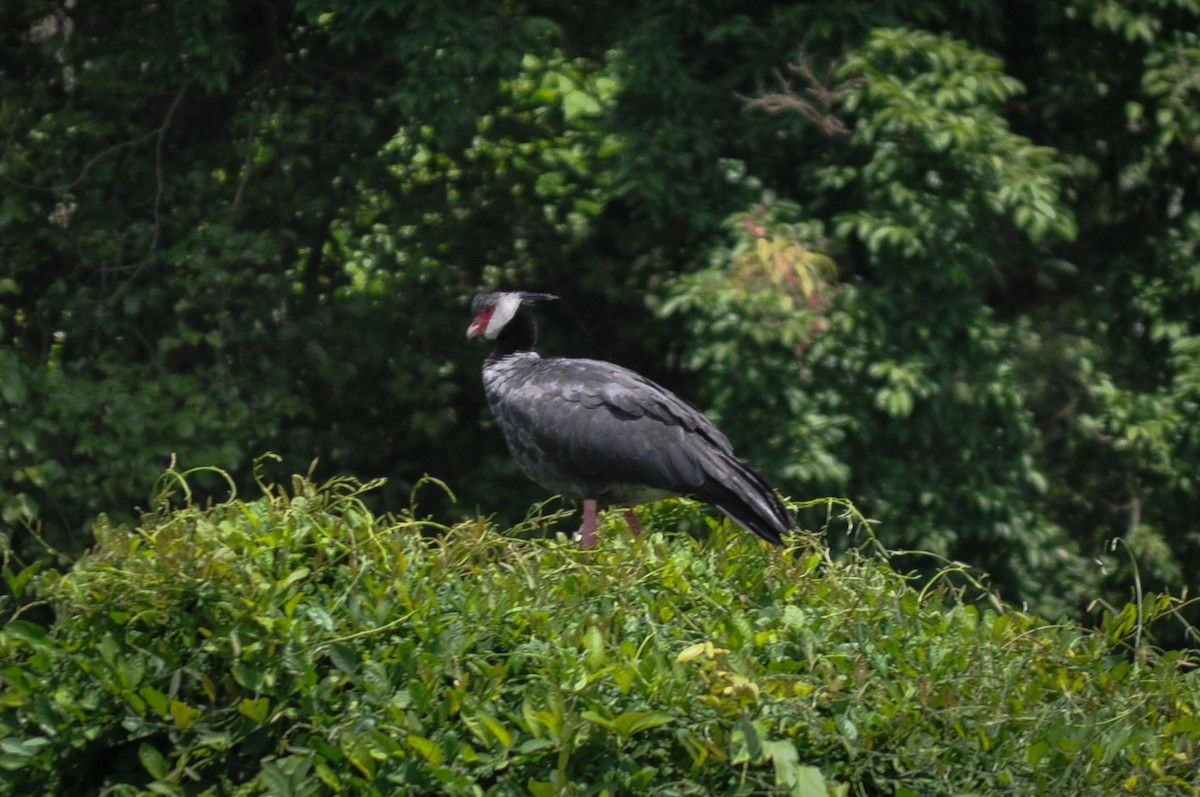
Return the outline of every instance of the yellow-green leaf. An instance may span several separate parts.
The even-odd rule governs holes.
[[[238,705],[238,711],[245,716],[259,723],[265,722],[269,711],[269,698],[261,697],[256,699],[244,698]]]
[[[713,658],[718,655],[729,653],[729,649],[719,648],[715,647],[710,640],[705,642],[697,643],[689,646],[679,653],[676,658],[676,663],[684,663],[692,660],[702,655],[708,658]]]
[[[198,721],[203,714],[203,710],[189,706],[188,704],[178,700],[172,700],[170,703],[170,713],[176,724],[182,729],[189,729]]]
[[[527,783],[527,787],[532,797],[553,797],[557,792],[553,783],[546,781],[538,781],[531,778]]]

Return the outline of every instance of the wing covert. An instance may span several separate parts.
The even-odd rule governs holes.
[[[599,361],[546,359],[518,385],[511,385],[501,407],[497,407],[534,447],[572,479],[585,482],[642,484],[662,490],[685,492],[704,483],[706,462],[716,452],[732,454],[728,440],[696,409],[654,383],[626,369]]]

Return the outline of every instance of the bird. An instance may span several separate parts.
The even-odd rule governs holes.
[[[693,497],[716,507],[743,528],[778,546],[796,522],[766,480],[736,456],[726,435],[697,408],[655,382],[625,367],[600,360],[541,356],[536,352],[537,326],[531,306],[559,298],[549,293],[501,291],[477,294],[472,301],[467,339],[479,336],[496,342],[482,369],[484,392],[514,460],[527,476],[547,490],[582,503],[583,520],[573,539],[583,549],[597,544],[598,508],[621,508],[634,534],[642,530],[631,507],[675,495]]]

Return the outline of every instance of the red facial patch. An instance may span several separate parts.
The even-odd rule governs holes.
[[[495,305],[486,307],[479,312],[469,327],[468,334],[484,334],[491,319],[495,311]]]

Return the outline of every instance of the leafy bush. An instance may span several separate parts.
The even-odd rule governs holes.
[[[189,504],[187,482],[176,473],[165,483],[184,500],[174,509],[165,500],[138,528],[99,525],[96,547],[69,572],[6,572],[16,599],[0,637],[0,789],[6,794],[270,794],[790,794],[794,795],[1077,794],[1197,795],[1194,764],[1200,739],[1200,684],[1183,653],[1158,654],[1145,640],[1145,624],[1176,608],[1169,599],[1152,597],[1107,616],[1100,631],[1046,622],[996,602],[982,610],[944,576],[920,591],[886,565],[856,554],[834,561],[817,534],[801,534],[789,556],[706,516],[688,501],[649,507],[640,539],[613,527],[593,552],[545,535],[540,515],[504,534],[480,518],[445,529],[413,515],[374,517],[361,500],[372,486],[338,480],[320,487],[296,478],[291,493],[269,487],[257,500],[232,500],[204,509]],[[859,522],[851,507],[821,501],[834,528]],[[704,531],[702,542],[667,530],[681,522]]]

